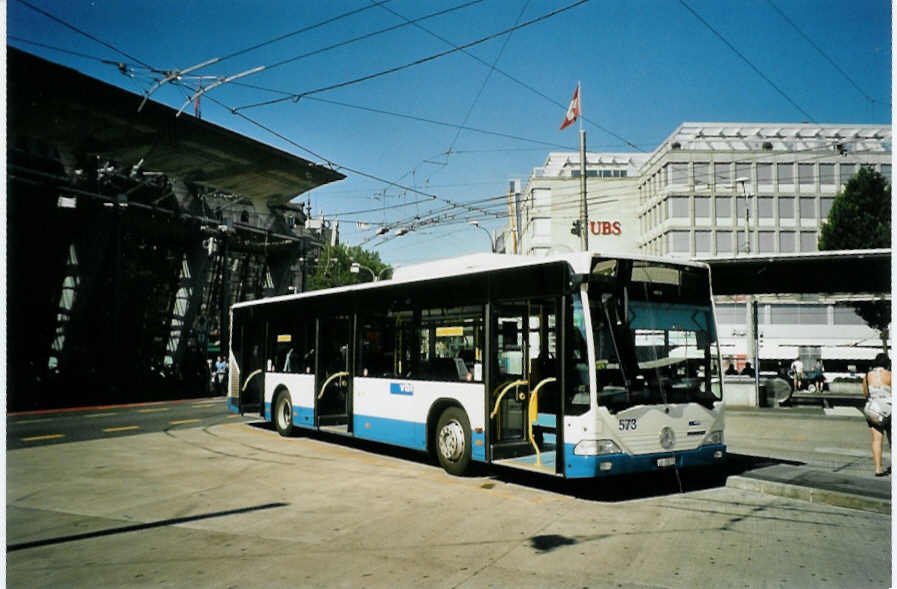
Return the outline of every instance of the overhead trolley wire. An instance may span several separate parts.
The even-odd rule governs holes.
[[[414,67],[486,42],[509,33],[543,21],[570,10],[587,2],[590,0],[578,0],[578,1],[515,26],[442,52],[437,53],[405,64],[349,80],[311,90],[293,94],[289,96],[257,103],[245,105],[235,108],[233,112],[290,101],[297,102],[304,97],[357,84]]]
[[[104,46],[129,59],[154,72],[160,72],[145,62],[127,53],[115,46],[107,42],[102,40],[87,32],[42,9],[32,4],[26,0],[17,0],[18,2],[56,22]]]
[[[804,115],[811,123],[816,123],[816,120],[802,107],[789,96],[742,53],[718,31],[711,25],[683,0],[678,1],[712,32],[765,81],[792,105]]]
[[[269,70],[315,55],[365,39],[407,26],[412,23],[404,23],[376,31],[322,48],[267,65],[260,65],[240,73],[225,77],[221,77],[215,84],[205,88],[199,88],[182,107],[182,111],[194,99],[207,93],[215,87],[232,82],[237,79]],[[195,71],[220,62],[222,58],[213,58],[182,70],[174,70],[168,73],[165,79],[158,83],[147,91],[147,96],[151,95],[160,86],[165,83],[171,82],[185,73]],[[472,0],[466,3],[420,17],[415,21],[427,19],[442,15],[482,2],[484,0]],[[298,100],[293,93],[282,92],[287,95],[287,99]]]
[[[355,9],[327,19],[319,22],[256,44],[246,48],[235,51],[222,57],[216,59],[214,63],[218,63],[283,40],[315,29],[323,26],[388,3],[393,0],[371,0],[372,4]]]
[[[868,101],[874,103],[878,102],[876,99],[868,95],[850,76],[805,33],[771,0],[767,0],[771,7],[809,43],[825,59]]]
[[[220,106],[228,110],[233,114],[240,117],[251,124],[271,134],[326,163],[333,169],[344,170],[360,176],[365,177],[398,188],[428,197],[429,199],[442,201],[450,204],[456,206],[464,207],[466,205],[439,196],[434,194],[427,193],[412,187],[404,185],[379,177],[373,174],[349,167],[331,160],[299,144],[271,128],[224,104],[220,101],[210,96],[208,98]]]

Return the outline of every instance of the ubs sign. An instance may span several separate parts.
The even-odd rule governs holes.
[[[618,219],[614,221],[589,221],[589,229],[591,234],[599,236],[602,235],[612,235],[616,236],[621,235],[622,231],[621,223]]]

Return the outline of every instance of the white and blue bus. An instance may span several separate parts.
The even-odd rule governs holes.
[[[448,473],[463,474],[474,460],[571,478],[584,478],[722,463],[726,455],[719,354],[708,266],[645,257],[612,257],[583,253],[538,258],[500,255],[480,255],[420,265],[397,272],[391,280],[245,302],[232,306],[227,408],[232,412],[260,414],[286,436],[298,429],[317,430],[431,452]]]

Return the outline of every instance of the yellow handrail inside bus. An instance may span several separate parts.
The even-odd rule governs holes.
[[[534,439],[533,430],[533,423],[538,419],[538,394],[540,389],[545,385],[558,380],[554,377],[548,377],[539,382],[536,387],[532,390],[529,403],[528,420],[528,430],[529,440],[536,452],[536,465],[541,467],[541,457],[539,448]]]
[[[522,379],[511,382],[504,387],[498,395],[493,410],[490,414],[490,419],[495,417],[498,412],[500,403],[503,397],[510,388],[519,386],[523,384],[528,384],[528,381],[526,379]]]
[[[349,372],[345,371],[341,371],[343,372],[338,372],[330,376],[323,384],[318,395],[318,399],[322,398],[325,389],[328,384],[335,379],[338,378],[349,375]]]
[[[241,392],[245,392],[247,386],[249,382],[255,375],[263,372],[263,369],[257,369],[248,375],[241,390]]]

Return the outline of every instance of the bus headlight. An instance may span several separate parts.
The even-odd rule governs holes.
[[[719,445],[723,444],[723,431],[721,430],[711,432],[704,440],[704,445]]]
[[[613,440],[607,439],[601,440],[582,440],[574,447],[574,455],[598,455],[620,453],[621,451],[619,447]]]

